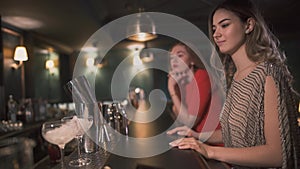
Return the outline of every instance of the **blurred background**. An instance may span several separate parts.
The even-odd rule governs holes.
[[[64,91],[62,86],[72,78],[74,66],[79,53],[90,36],[107,23],[126,15],[141,12],[160,12],[174,15],[187,20],[207,34],[207,19],[212,9],[220,0],[139,0],[68,0],[60,1],[46,0],[40,1],[26,0],[21,2],[16,0],[0,1],[1,29],[1,53],[0,67],[1,71],[0,78],[0,118],[6,118],[8,95],[13,95],[14,99],[29,98],[36,102],[45,100],[49,103],[58,103],[71,101]],[[300,2],[296,0],[255,0],[273,31],[280,38],[282,49],[286,52],[288,64],[295,77],[295,88],[300,91],[300,72],[297,67],[299,62],[300,26],[298,21]],[[157,48],[168,50],[174,39],[159,34],[155,39],[141,42],[136,40],[124,39],[110,50],[103,58],[101,63],[87,57],[86,69],[90,66],[97,66],[96,75],[96,95],[98,100],[111,100],[110,87],[111,79],[115,69],[124,58],[131,56],[134,51],[149,47]],[[148,70],[134,77],[131,86],[144,88],[146,94],[155,88],[159,88],[167,93],[165,72],[157,70]],[[18,61],[14,60],[14,51],[17,45],[22,45],[26,47],[29,59],[20,66]],[[167,57],[154,57],[150,60],[141,62],[141,64],[151,64],[155,59],[168,64]]]
[[[98,30],[105,25],[121,17],[140,12],[160,12],[174,15],[182,18],[190,22],[207,34],[207,21],[211,10],[221,0],[95,0],[44,0],[40,1],[30,0],[1,0],[0,5],[1,27],[0,42],[0,120],[8,120],[12,118],[28,124],[44,120],[50,117],[54,118],[59,114],[72,109],[72,101],[62,87],[72,79],[74,67],[79,54],[87,40]],[[104,56],[93,55],[85,57],[85,63],[83,67],[87,72],[87,76],[96,76],[95,89],[97,100],[102,101],[108,101],[112,99],[110,86],[113,74],[117,66],[126,58],[132,59],[132,69],[144,65],[150,65],[159,62],[168,66],[168,56],[160,56],[153,54],[144,58],[142,50],[146,48],[157,48],[168,51],[175,39],[159,34],[148,39],[126,38],[117,44]],[[300,0],[254,0],[257,4],[270,27],[281,42],[281,47],[287,55],[287,62],[291,71],[295,78],[294,87],[300,92],[300,72],[298,66],[300,62],[299,52],[300,42],[300,26],[299,22],[300,10]],[[138,91],[143,91],[143,96],[137,92],[129,97],[135,98],[145,97],[154,89],[161,89],[168,97],[167,86],[167,73],[157,69],[147,69],[134,77],[130,84],[129,92]],[[7,113],[19,104],[16,117],[12,117]],[[17,46],[25,47],[26,52],[16,57]],[[36,134],[35,140],[40,138],[38,132],[40,124],[37,124],[35,128],[37,132],[28,134]],[[0,134],[1,139],[13,134]],[[21,124],[16,124],[15,128],[22,127]],[[36,161],[42,157],[36,157]]]

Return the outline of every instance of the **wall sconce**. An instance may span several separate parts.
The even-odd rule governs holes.
[[[127,28],[127,33],[128,39],[136,41],[143,42],[155,39],[156,38],[157,38],[155,25],[149,15],[146,14],[141,12],[142,11],[144,10],[140,9],[139,9],[140,11],[137,15],[135,20],[130,23],[129,24]]]
[[[150,62],[154,60],[154,54],[151,50],[151,48],[148,48],[147,43],[146,41],[145,44],[145,45],[143,49],[141,49],[140,54],[139,52],[140,58],[141,60],[146,63]]]
[[[135,44],[131,44],[128,46],[126,47],[131,50],[133,55],[133,65],[135,66],[139,66],[143,65],[143,63],[140,57],[140,53],[143,48],[144,48],[144,44],[140,43],[133,43]]]
[[[101,68],[108,64],[108,63],[107,59],[99,57],[93,58],[94,57],[90,57],[86,59],[86,65],[89,69],[90,68],[94,67]]]
[[[53,60],[49,59],[50,60],[47,60],[45,64],[45,68],[48,69],[50,74],[53,75],[55,71],[54,68],[55,68],[55,64]]]
[[[139,55],[141,50],[142,49],[136,48],[135,48],[133,52],[134,52],[133,61],[133,65],[135,66],[139,66],[143,65],[143,63]]]
[[[143,49],[140,53],[140,58],[143,62],[147,63],[153,61],[154,59],[154,54],[150,51],[146,49]]]
[[[28,56],[27,51],[25,47],[26,46],[17,46],[15,49],[14,55],[14,59],[15,61],[19,61],[19,64],[14,63],[10,66],[14,69],[17,69],[23,65],[23,61],[27,61],[28,60]]]
[[[107,59],[99,57],[96,57],[94,61],[94,65],[98,67],[99,68],[101,68],[108,64],[108,63]]]
[[[144,64],[143,63],[139,56],[138,55],[134,55],[133,61],[133,65],[135,66],[139,66]]]
[[[88,57],[86,60],[86,66],[89,67],[89,68],[94,66],[95,61],[93,57]]]

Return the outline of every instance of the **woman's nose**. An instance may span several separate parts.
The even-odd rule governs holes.
[[[217,38],[221,36],[221,35],[220,31],[216,30],[215,30],[213,34],[213,38]]]
[[[170,61],[173,62],[177,62],[177,58],[178,57],[174,56],[172,57],[171,57]]]

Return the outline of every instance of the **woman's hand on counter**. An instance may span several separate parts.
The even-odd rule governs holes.
[[[184,138],[178,139],[174,141],[169,143],[170,146],[174,147],[178,147],[180,149],[192,149],[198,152],[204,156],[206,158],[210,158],[209,151],[211,146],[207,145],[196,139],[192,137],[188,137],[190,138]]]
[[[182,127],[177,127],[168,131],[167,132],[168,135],[177,134],[177,135],[191,137],[198,138],[199,134],[190,128],[186,126],[180,126]]]

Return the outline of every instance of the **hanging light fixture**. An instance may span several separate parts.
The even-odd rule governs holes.
[[[25,46],[17,46],[15,49],[14,55],[14,59],[15,61],[19,61],[19,64],[14,63],[14,64],[11,65],[12,68],[17,69],[22,66],[23,62],[23,61],[27,61],[28,60],[28,56],[27,51]]]
[[[144,11],[140,8],[139,10],[140,12],[136,14],[136,19],[131,21],[128,26],[127,29],[127,35],[128,39],[136,41],[143,42],[155,39],[156,38],[157,38],[156,32],[156,28],[154,23],[150,16],[145,13],[141,12]]]

